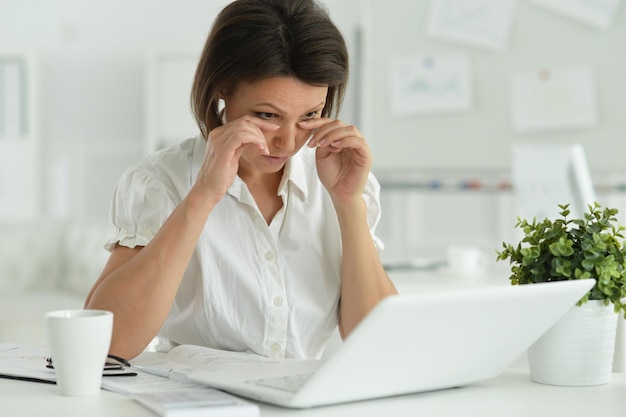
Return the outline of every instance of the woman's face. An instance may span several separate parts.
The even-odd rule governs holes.
[[[326,103],[328,87],[312,86],[290,77],[275,77],[252,83],[240,83],[236,89],[224,97],[226,121],[234,120],[245,115],[256,117],[273,122],[280,127],[274,131],[263,131],[266,139],[269,155],[263,155],[256,149],[251,147],[244,151],[240,158],[240,169],[249,174],[267,174],[280,172],[289,158],[299,151],[306,143],[312,134],[311,130],[305,130],[298,127],[298,122],[319,117]]]

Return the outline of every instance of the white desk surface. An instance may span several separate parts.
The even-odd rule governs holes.
[[[528,369],[511,369],[494,379],[459,388],[303,410],[293,410],[261,404],[261,417],[283,416],[312,417],[356,416],[361,417],[444,416],[517,417],[551,417],[565,415],[569,417],[599,415],[603,417],[624,416],[626,412],[626,373],[614,373],[610,384],[593,387],[563,387],[543,385],[530,382]],[[54,385],[0,379],[0,406],[2,416],[13,417],[45,416],[50,417],[100,417],[157,416],[128,397],[105,391],[96,396],[72,398],[59,396]],[[401,292],[447,290],[488,285],[508,285],[507,271],[498,269],[481,278],[451,276],[442,271],[395,271],[389,274]]]
[[[566,416],[570,417],[600,415],[604,417],[623,417],[626,410],[626,374],[616,373],[609,384],[595,387],[564,387],[541,385],[530,381],[527,370],[508,370],[497,378],[463,387],[438,391],[303,410],[293,410],[261,404],[261,417],[283,416],[312,417],[356,416],[361,417],[375,416],[412,417],[418,416],[431,417],[440,416],[521,417]],[[90,397],[65,397],[58,395],[54,385],[0,379],[0,406],[4,417],[33,417],[37,416],[56,417],[123,417],[127,416],[140,417],[157,415],[127,397],[105,391]]]

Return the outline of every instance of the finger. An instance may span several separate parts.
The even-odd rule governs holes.
[[[325,117],[309,119],[298,122],[299,127],[305,130],[311,130],[318,129],[323,126],[338,120],[336,120]]]
[[[266,140],[262,133],[257,133],[255,132],[251,134],[248,133],[239,135],[235,137],[229,139],[229,147],[234,150],[237,154],[237,156],[241,154],[245,149],[250,148],[255,148],[263,154],[267,155],[269,154],[269,150],[267,146]]]
[[[232,154],[241,147],[254,146],[261,152],[265,154],[269,152],[267,148],[266,140],[262,130],[254,123],[247,121],[240,120],[223,126],[212,131],[209,137],[211,141],[217,148],[221,148],[225,151]]]
[[[352,137],[358,141],[364,141],[363,137],[356,127],[349,125],[334,125],[329,127],[325,126],[317,130],[309,143],[309,146],[328,146],[338,141],[341,141]]]
[[[352,138],[346,138],[332,142],[327,145],[327,148],[331,150],[331,152],[339,152],[347,149],[356,151],[366,153],[368,148],[365,142],[357,138]]]
[[[319,146],[321,141],[323,140],[327,133],[337,128],[345,126],[345,125],[342,121],[325,118],[319,118],[306,121],[300,122],[300,126],[304,129],[313,129],[313,133],[307,145],[312,148],[312,147]],[[322,145],[327,142],[323,142]]]

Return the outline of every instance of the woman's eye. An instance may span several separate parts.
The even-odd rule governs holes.
[[[311,119],[315,118],[318,113],[317,111],[313,111],[315,112],[310,112],[304,115],[303,118],[306,119]]]
[[[276,114],[267,112],[258,112],[256,113],[257,117],[258,117],[262,119],[269,120],[274,118],[277,117]]]

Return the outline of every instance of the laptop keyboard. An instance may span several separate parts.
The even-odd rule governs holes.
[[[296,374],[278,377],[264,378],[246,381],[249,383],[259,386],[267,387],[294,393],[298,391],[308,380],[314,373],[310,372],[311,373]]]

